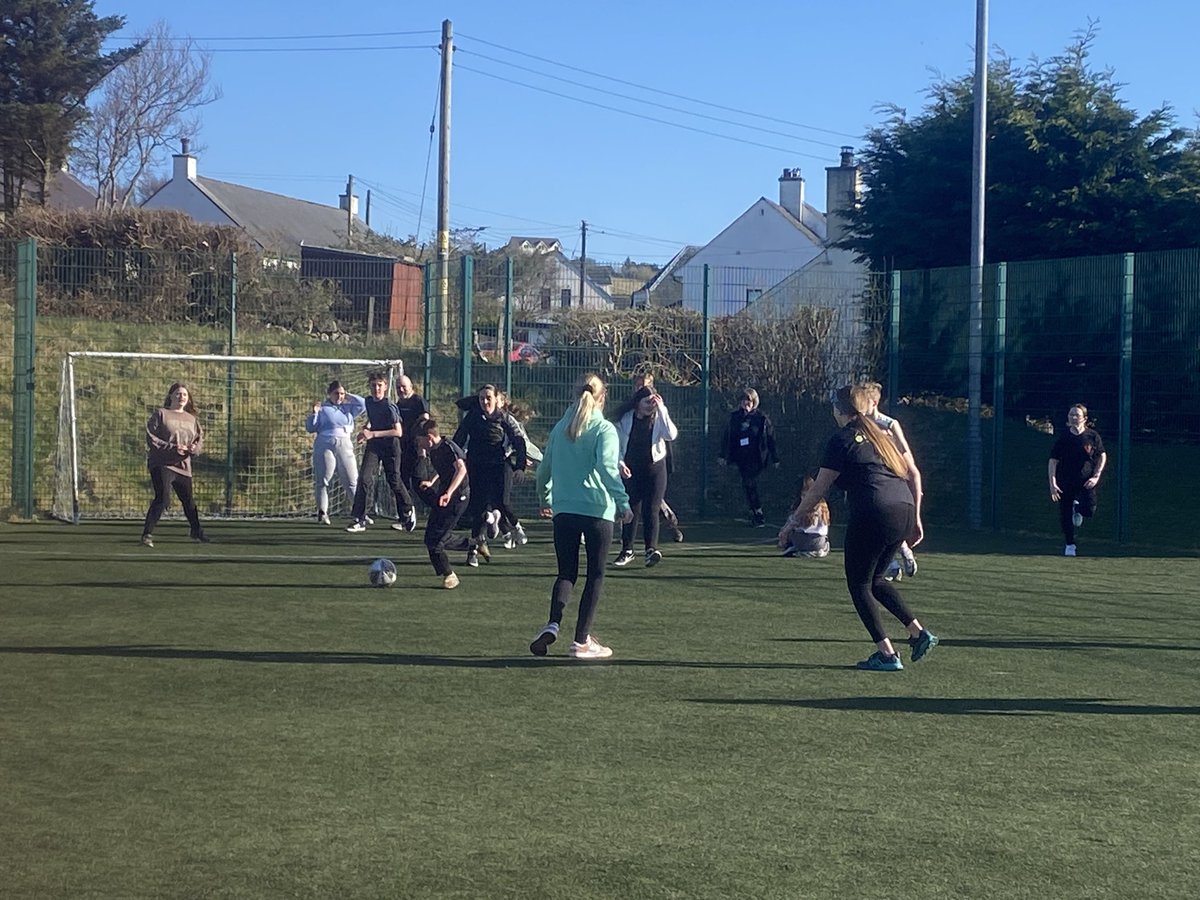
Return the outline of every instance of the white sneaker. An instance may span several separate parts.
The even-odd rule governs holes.
[[[356,521],[344,530],[350,533],[361,533],[367,531],[367,524],[363,521]]]
[[[548,647],[556,641],[559,631],[559,624],[551,622],[545,625],[534,640],[529,644],[530,651],[533,655],[541,657],[546,655]]]
[[[331,525],[331,519],[327,513],[322,512],[318,514],[318,523],[327,526]]]
[[[371,526],[375,524],[373,519],[369,516],[365,515],[362,520],[367,526]]]
[[[577,659],[606,659],[612,656],[612,649],[599,643],[590,634],[584,644],[572,641],[569,651],[569,655]]]
[[[443,587],[446,589],[455,589],[459,584],[459,578],[453,571],[444,577],[443,582]]]
[[[500,510],[492,510],[487,514],[486,519],[488,526],[488,538],[493,539],[499,536],[500,530],[499,526],[501,515]]]
[[[417,525],[417,519],[415,507],[409,509],[407,513],[402,516],[401,523],[404,531],[411,532],[415,530]]]
[[[901,554],[901,563],[904,576],[911,578],[917,574],[918,569],[918,565],[914,555],[907,555]]]
[[[1069,544],[1065,546],[1063,555],[1066,557],[1073,557],[1077,556],[1076,548],[1076,544]]]
[[[479,568],[479,556],[476,550],[473,549],[468,551],[466,562],[469,567],[475,568]]]
[[[1072,520],[1074,527],[1079,528],[1083,523],[1083,517],[1078,508],[1078,501],[1074,501],[1073,508]]]
[[[522,525],[516,524],[514,527],[513,531],[517,544],[523,546],[527,544],[528,538]]]
[[[510,550],[515,548],[516,544],[514,536],[512,532],[506,532],[503,537],[503,544],[504,548]]]

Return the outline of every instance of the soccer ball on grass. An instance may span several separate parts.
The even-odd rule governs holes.
[[[369,580],[371,585],[377,587],[391,587],[397,579],[397,571],[393,561],[383,558],[374,560],[369,569]]]

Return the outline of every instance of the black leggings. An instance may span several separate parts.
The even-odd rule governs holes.
[[[519,524],[519,519],[511,507],[511,493],[515,472],[510,465],[506,463],[503,468],[503,488],[500,503],[496,508],[501,514],[501,530],[508,533]]]
[[[562,622],[564,611],[570,600],[579,575],[579,548],[582,540],[586,556],[586,580],[580,599],[574,641],[584,643],[589,635],[596,608],[599,602],[604,579],[606,554],[612,539],[613,521],[577,514],[561,513],[553,517],[554,544],[557,561],[557,576],[552,589],[549,621],[558,624]]]
[[[915,619],[898,590],[884,576],[901,543],[912,534],[915,524],[915,508],[911,505],[898,503],[866,512],[851,511],[845,537],[844,566],[847,585],[856,610],[874,642],[878,643],[887,637],[881,623],[878,606],[882,605],[906,627]]]
[[[1073,515],[1076,510],[1074,503],[1078,502],[1077,511],[1086,518],[1092,517],[1095,513],[1097,502],[1097,495],[1095,489],[1088,490],[1081,485],[1060,485],[1059,513],[1060,523],[1066,544],[1071,545],[1076,543]]]
[[[491,509],[501,509],[505,504],[505,469],[511,475],[511,469],[505,461],[495,462],[479,462],[472,466],[469,453],[467,459],[468,479],[471,489],[470,497],[465,514],[473,542],[477,544],[486,541],[487,533],[486,513]]]
[[[202,533],[202,529],[193,496],[192,478],[164,467],[150,468],[150,475],[154,496],[146,514],[143,531],[143,535],[152,535],[167,505],[169,498],[169,492],[173,489],[180,502],[194,537]]]
[[[630,522],[622,526],[622,551],[631,551],[636,531],[638,516],[642,517],[644,544],[646,551],[657,547],[660,528],[659,516],[667,485],[666,463],[665,458],[643,470],[633,470],[631,476],[625,482],[633,517]]]

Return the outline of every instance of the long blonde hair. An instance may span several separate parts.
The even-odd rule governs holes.
[[[873,392],[869,386],[854,386],[839,388],[834,403],[838,411],[844,415],[849,415],[858,430],[865,434],[890,470],[899,477],[908,477],[908,465],[893,441],[872,419],[868,414],[874,400]]]
[[[581,378],[576,387],[578,395],[571,421],[566,431],[568,439],[574,442],[582,432],[590,419],[594,411],[603,404],[606,393],[606,387],[597,375],[588,373]]]

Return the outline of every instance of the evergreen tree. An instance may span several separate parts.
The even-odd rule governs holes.
[[[1140,117],[1123,103],[1111,69],[1092,69],[1087,58],[1096,32],[1089,27],[1059,55],[1018,69],[1005,57],[989,66],[986,223],[986,256],[989,261],[1018,261],[1193,246],[1200,223],[1200,141],[1196,133],[1177,127],[1169,105]],[[929,104],[911,120],[903,110],[889,106],[886,122],[870,131],[861,157],[865,192],[861,206],[851,213],[851,235],[842,243],[879,268],[918,269],[967,265],[969,258],[973,96],[971,75],[952,80],[939,79],[928,90]]]
[[[118,65],[140,52],[141,44],[102,54],[102,41],[125,24],[123,16],[96,17],[92,0],[0,0],[0,122],[0,170],[3,182],[3,212],[12,212],[25,200],[42,205],[45,201],[47,182],[67,158],[71,141],[85,115],[86,96]]]

